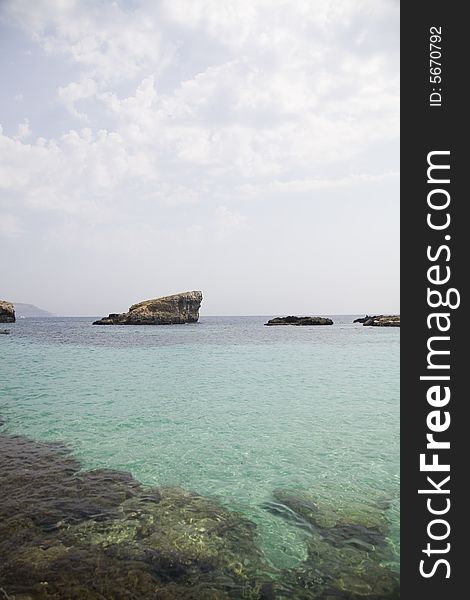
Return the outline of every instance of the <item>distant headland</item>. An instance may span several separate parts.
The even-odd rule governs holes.
[[[107,317],[98,320],[93,323],[95,325],[161,325],[194,323],[198,321],[199,317],[199,310],[203,297],[202,292],[198,291],[191,291],[144,301],[133,305],[129,308],[128,312],[119,314],[112,313]]]
[[[32,304],[23,303],[15,302],[14,307],[16,312],[16,316],[20,318],[23,317],[39,317],[43,318],[48,317],[55,317],[56,315],[46,310],[40,308]]]
[[[41,317],[41,318],[48,317],[52,317],[57,316],[52,313],[36,306],[32,304],[13,302],[8,302],[0,299],[0,322],[15,322],[16,318]]]

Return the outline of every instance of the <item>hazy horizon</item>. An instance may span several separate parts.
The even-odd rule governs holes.
[[[371,310],[359,312],[350,312],[336,313],[316,311],[310,311],[306,313],[301,313],[293,311],[281,313],[271,312],[253,314],[245,313],[247,314],[237,313],[232,314],[226,313],[213,313],[209,314],[204,311],[204,300],[200,310],[200,317],[265,317],[278,315],[279,316],[286,316],[289,314],[294,314],[298,316],[313,316],[314,314],[318,316],[349,316],[364,315],[368,314],[372,315],[385,314],[396,314],[392,311],[378,310],[375,311]],[[59,318],[93,318],[107,316],[105,313],[89,314],[60,314],[52,313],[52,316],[42,317],[41,318],[50,318],[54,317]],[[14,304],[28,304],[36,308],[51,312],[45,307],[33,305],[29,303],[10,301]],[[117,312],[126,312],[129,307],[125,307],[116,311]],[[24,317],[27,318],[38,318],[40,317]],[[111,312],[115,311],[107,311]]]
[[[300,1],[294,4],[279,0],[241,0],[222,3],[211,0],[124,0],[98,3],[87,0],[4,0],[0,5],[0,63],[3,75],[0,96],[0,250],[3,258],[0,299],[32,304],[62,316],[100,316],[123,311],[138,301],[194,289],[204,292],[201,315],[354,314],[399,312],[399,2],[391,0]]]

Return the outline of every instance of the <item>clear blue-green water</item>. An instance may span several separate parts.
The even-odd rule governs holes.
[[[334,502],[371,502],[386,497],[391,502],[386,515],[391,524],[390,539],[398,563],[399,425],[399,329],[366,327],[352,323],[353,316],[336,316],[334,326],[310,327],[263,327],[267,317],[204,317],[195,325],[152,327],[92,327],[92,319],[22,319],[8,327],[12,334],[0,338],[0,414],[5,421],[2,431],[41,440],[65,440],[85,468],[110,467],[131,472],[138,480],[151,485],[177,485],[217,499],[227,507],[239,511],[257,525],[257,540],[269,562],[277,567],[293,566],[305,557],[305,531],[264,509],[275,489],[303,490]]]

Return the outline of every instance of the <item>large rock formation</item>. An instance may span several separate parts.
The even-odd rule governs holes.
[[[199,310],[203,297],[201,291],[191,291],[141,302],[130,307],[128,312],[120,314],[111,314],[107,317],[94,322],[95,325],[159,325],[193,323],[197,322],[199,318]]]
[[[331,319],[322,317],[314,316],[306,316],[302,317],[296,316],[287,316],[285,317],[278,317],[270,320],[264,324],[268,326],[283,325],[294,325],[298,326],[321,325],[331,325],[334,323]]]
[[[16,321],[14,307],[12,303],[0,299],[0,322],[5,323],[12,323]]]
[[[361,323],[365,326],[386,327],[400,327],[400,315],[380,315],[372,316],[366,315],[365,317],[354,320],[354,323]]]

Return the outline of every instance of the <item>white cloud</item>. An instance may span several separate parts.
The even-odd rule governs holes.
[[[315,169],[320,177],[324,165],[353,158],[377,140],[398,138],[398,73],[391,68],[395,58],[378,46],[365,55],[362,48],[378,26],[397,12],[392,1],[297,2],[236,0],[223,3],[204,0],[173,0],[161,3],[158,11],[151,2],[138,2],[132,10],[123,3],[102,3],[50,0],[41,0],[32,5],[25,0],[6,3],[6,17],[21,24],[50,54],[67,54],[82,70],[81,80],[66,82],[57,89],[58,98],[72,115],[88,124],[94,137],[100,136],[100,115],[107,115],[106,155],[99,155],[98,146],[88,144],[79,131],[64,133],[63,141],[48,140],[60,152],[66,152],[68,160],[79,160],[84,150],[94,152],[94,167],[87,167],[99,184],[122,178],[108,170],[115,159],[126,177],[131,162],[138,160],[143,165],[138,175],[152,181],[162,167],[171,171],[203,168],[205,179],[217,180],[224,176],[245,178],[283,178],[291,171]],[[181,65],[180,49],[187,46],[188,51],[207,35],[228,49],[227,59],[221,63],[216,55],[207,57],[204,65],[188,77],[176,81],[172,89],[161,92],[158,87],[164,65],[177,70]],[[115,86],[121,82],[140,75],[134,94],[122,97]],[[82,149],[73,153],[65,140],[81,138]],[[72,165],[66,172],[84,168],[82,164]],[[130,176],[138,174],[131,167]]]
[[[148,194],[145,199],[151,202],[154,201],[165,204],[169,206],[179,206],[187,204],[195,204],[201,201],[201,193],[197,189],[193,189],[189,187],[177,184],[160,183],[156,189]]]
[[[16,22],[36,40],[45,51],[54,55],[63,55],[77,63],[89,75],[107,83],[133,77],[146,68],[159,69],[164,67],[172,53],[172,44],[167,48],[163,48],[160,33],[153,20],[149,18],[144,10],[127,9],[118,2],[95,2],[91,0],[37,0],[33,3],[28,0],[11,0],[4,3],[4,12],[9,20]]]
[[[63,87],[59,87],[58,94],[60,98],[64,103],[68,110],[75,116],[81,120],[88,120],[86,113],[77,110],[76,105],[79,101],[96,96],[98,88],[96,82],[90,78],[86,78],[79,82],[72,82]]]
[[[367,184],[383,181],[390,181],[397,180],[399,176],[399,172],[390,172],[373,175],[367,174],[354,174],[347,177],[334,179],[308,179],[281,181],[276,180],[272,181],[266,186],[261,186],[257,188],[252,186],[245,191],[251,195],[257,195],[269,193],[300,193],[311,192],[317,190],[344,187],[349,188],[355,186],[363,186]]]
[[[28,118],[27,120],[26,118],[22,123],[19,124],[17,130],[17,134],[14,139],[23,140],[29,137],[32,134]]]
[[[387,177],[398,166],[398,6],[394,0],[230,0],[118,0],[110,3],[87,0],[5,0],[0,7],[0,21],[23,32],[38,49],[36,61],[52,103],[38,112],[33,111],[34,94],[22,90],[21,111],[16,122],[3,123],[6,132],[0,132],[0,190],[10,218],[7,230],[20,232],[24,216],[40,219],[42,230],[52,232],[51,241],[86,239],[98,248],[122,249],[114,231],[129,243],[133,235],[143,253],[160,246],[156,238],[177,244],[189,238],[202,245],[209,238],[221,244],[249,231],[253,221],[246,204],[259,204],[267,214],[273,201],[283,196],[294,206],[309,193],[319,202],[318,190],[353,190],[359,197],[361,188]]]

